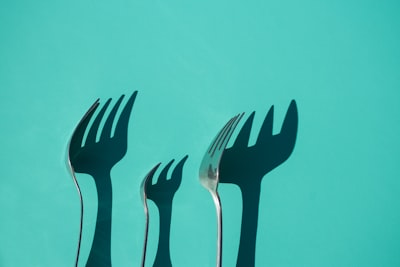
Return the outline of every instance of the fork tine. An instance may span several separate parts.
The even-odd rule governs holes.
[[[244,113],[243,113],[236,115],[235,119],[230,126],[228,132],[225,137],[223,142],[220,145],[219,149],[225,149],[225,148],[231,137],[235,129],[242,117],[243,117]]]
[[[242,127],[238,135],[237,136],[233,146],[238,147],[247,147],[249,141],[251,129],[255,113],[256,112],[252,112]]]
[[[224,146],[226,140],[230,140],[226,138],[228,137],[230,132],[231,132],[232,126],[235,122],[238,116],[236,114],[236,116],[232,118],[230,122],[226,128],[224,132],[216,146],[214,152],[217,150],[220,150],[222,146]]]
[[[188,158],[188,155],[185,155],[182,160],[178,163],[174,169],[172,174],[171,177],[171,184],[172,182],[175,186],[179,186],[181,182],[182,178],[183,167],[185,163]]]
[[[135,91],[131,96],[125,106],[118,120],[115,130],[114,137],[120,138],[123,140],[127,140],[128,126],[129,119],[131,112],[137,93],[137,91]]]
[[[230,121],[229,121],[221,132],[222,133],[219,137],[219,139],[213,150],[211,154],[211,156],[214,156],[214,153],[218,150],[225,149],[226,146],[229,141],[232,134],[238,123],[242,117],[244,113],[234,116]]]
[[[111,101],[111,99],[110,97],[97,115],[91,126],[89,131],[85,142],[86,144],[91,143],[95,143],[96,141],[96,137],[98,130],[100,124],[105,112]]]
[[[209,153],[213,154],[220,141],[220,140],[225,133],[227,129],[234,119],[236,117],[234,117],[230,119],[218,133],[217,135],[212,142],[208,150],[208,154]]]
[[[271,137],[273,132],[273,124],[274,110],[274,106],[271,106],[265,118],[258,135],[256,143],[262,146],[264,146],[268,145],[269,142],[267,141],[271,141]]]
[[[83,117],[76,127],[74,131],[70,140],[68,152],[70,157],[72,157],[71,153],[74,153],[81,147],[83,139],[84,134],[88,124],[91,118],[98,107],[99,105],[99,99],[97,99],[92,105]]]
[[[100,140],[111,137],[112,126],[117,112],[120,105],[124,97],[124,95],[122,95],[118,100],[112,109],[109,115],[108,116],[103,128],[101,135]]]

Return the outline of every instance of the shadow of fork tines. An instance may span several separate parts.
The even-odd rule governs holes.
[[[123,108],[119,117],[117,119],[117,112],[122,102],[124,95],[120,97],[112,108],[107,117],[105,117],[106,111],[111,102],[111,98],[107,100],[94,119],[91,125],[89,123],[99,105],[96,103],[88,112],[78,125],[71,139],[69,149],[69,159],[73,172],[89,174],[93,177],[96,187],[98,199],[97,217],[94,236],[92,245],[86,265],[95,267],[106,266],[111,266],[111,232],[112,210],[112,187],[110,174],[111,170],[125,155],[127,151],[127,145],[128,125],[131,112],[137,94],[136,90],[130,97]],[[112,133],[112,125],[116,123],[114,133]],[[100,125],[103,120],[105,120],[104,126],[101,129]],[[87,136],[84,140],[84,136],[87,131]],[[98,140],[97,135],[101,135]],[[79,257],[79,248],[78,250],[78,259]]]
[[[269,110],[259,132],[256,143],[252,146],[248,144],[255,112],[252,113],[242,127],[232,147],[225,149],[221,159],[220,174],[220,183],[228,183],[235,184],[241,189],[243,207],[241,231],[237,262],[236,266],[243,267],[251,267],[255,265],[256,242],[261,182],[264,176],[287,160],[293,151],[296,141],[298,125],[298,114],[296,102],[292,100],[286,114],[281,130],[279,134],[273,135],[272,131],[273,125],[273,105]]]

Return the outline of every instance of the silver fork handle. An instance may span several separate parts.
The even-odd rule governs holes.
[[[217,248],[216,263],[216,267],[221,267],[222,263],[222,214],[221,203],[220,198],[218,192],[210,191],[211,194],[216,208],[217,222]]]
[[[83,220],[84,207],[83,204],[83,199],[82,195],[81,190],[77,181],[75,173],[72,166],[69,165],[70,170],[74,183],[75,186],[79,196],[80,206],[80,219],[79,232],[77,248],[76,256],[75,261],[75,267],[78,267],[79,258],[80,254],[81,242],[82,238]]]
[[[149,225],[149,216],[147,203],[146,202],[144,206],[145,212],[145,218],[146,216],[145,223],[145,231],[144,240],[143,251],[142,258],[141,267],[144,267],[145,265],[146,254],[147,248],[148,231]]]

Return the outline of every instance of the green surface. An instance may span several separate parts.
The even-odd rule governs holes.
[[[140,266],[143,238],[144,216],[139,194],[139,186],[146,173],[160,160],[165,164],[172,158],[180,159],[188,153],[182,184],[174,200],[171,233],[171,258],[174,266],[215,266],[216,223],[214,206],[210,194],[198,183],[198,169],[203,154],[220,127],[235,113],[256,111],[256,124],[260,125],[270,106],[275,105],[275,132],[279,132],[280,126],[290,101],[296,99],[299,112],[299,127],[296,147],[289,160],[266,176],[262,183],[256,266],[400,266],[400,155],[400,32],[399,3],[395,1],[202,1],[198,3],[183,1],[2,1],[0,5],[0,111],[1,118],[0,241],[0,266],[73,266],[79,225],[79,198],[65,164],[66,145],[74,127],[95,99],[103,100],[138,91],[129,127],[129,146],[127,155],[112,171],[114,194],[112,253],[114,266]],[[224,266],[234,266],[238,247],[241,210],[240,192],[235,186],[222,185],[220,189],[224,214]],[[89,176],[79,175],[85,201],[85,219],[82,257],[88,257],[96,208],[94,184]],[[151,215],[148,266],[153,262],[157,239],[157,209],[150,204]]]

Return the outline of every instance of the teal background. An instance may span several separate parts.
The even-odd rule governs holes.
[[[121,95],[139,91],[133,110],[129,127],[129,144],[127,156],[112,170],[114,194],[112,259],[114,266],[140,266],[143,241],[144,217],[138,186],[146,174],[159,160],[165,164],[172,158],[180,159],[189,153],[181,186],[174,199],[171,233],[171,258],[174,266],[215,266],[216,221],[214,207],[210,194],[198,183],[198,169],[202,157],[211,140],[226,121],[236,113],[256,111],[254,138],[269,107],[275,105],[274,132],[278,132],[291,99],[296,99],[299,112],[299,127],[296,147],[289,160],[264,177],[262,185],[256,261],[258,266],[400,266],[400,169],[399,165],[400,133],[400,36],[399,1],[378,1],[214,1],[75,1],[4,1],[0,2],[0,98],[1,131],[0,228],[0,266],[73,266],[79,225],[79,199],[65,162],[67,143],[75,126],[92,103],[99,97],[104,102],[109,96],[115,100]],[[241,212],[240,191],[234,186],[220,185],[224,217],[224,266],[234,266],[238,247]],[[85,201],[84,240],[82,246],[82,264],[88,254],[95,220],[96,196],[92,177],[78,175]],[[158,235],[157,208],[150,202],[151,221],[147,264],[152,266]]]

